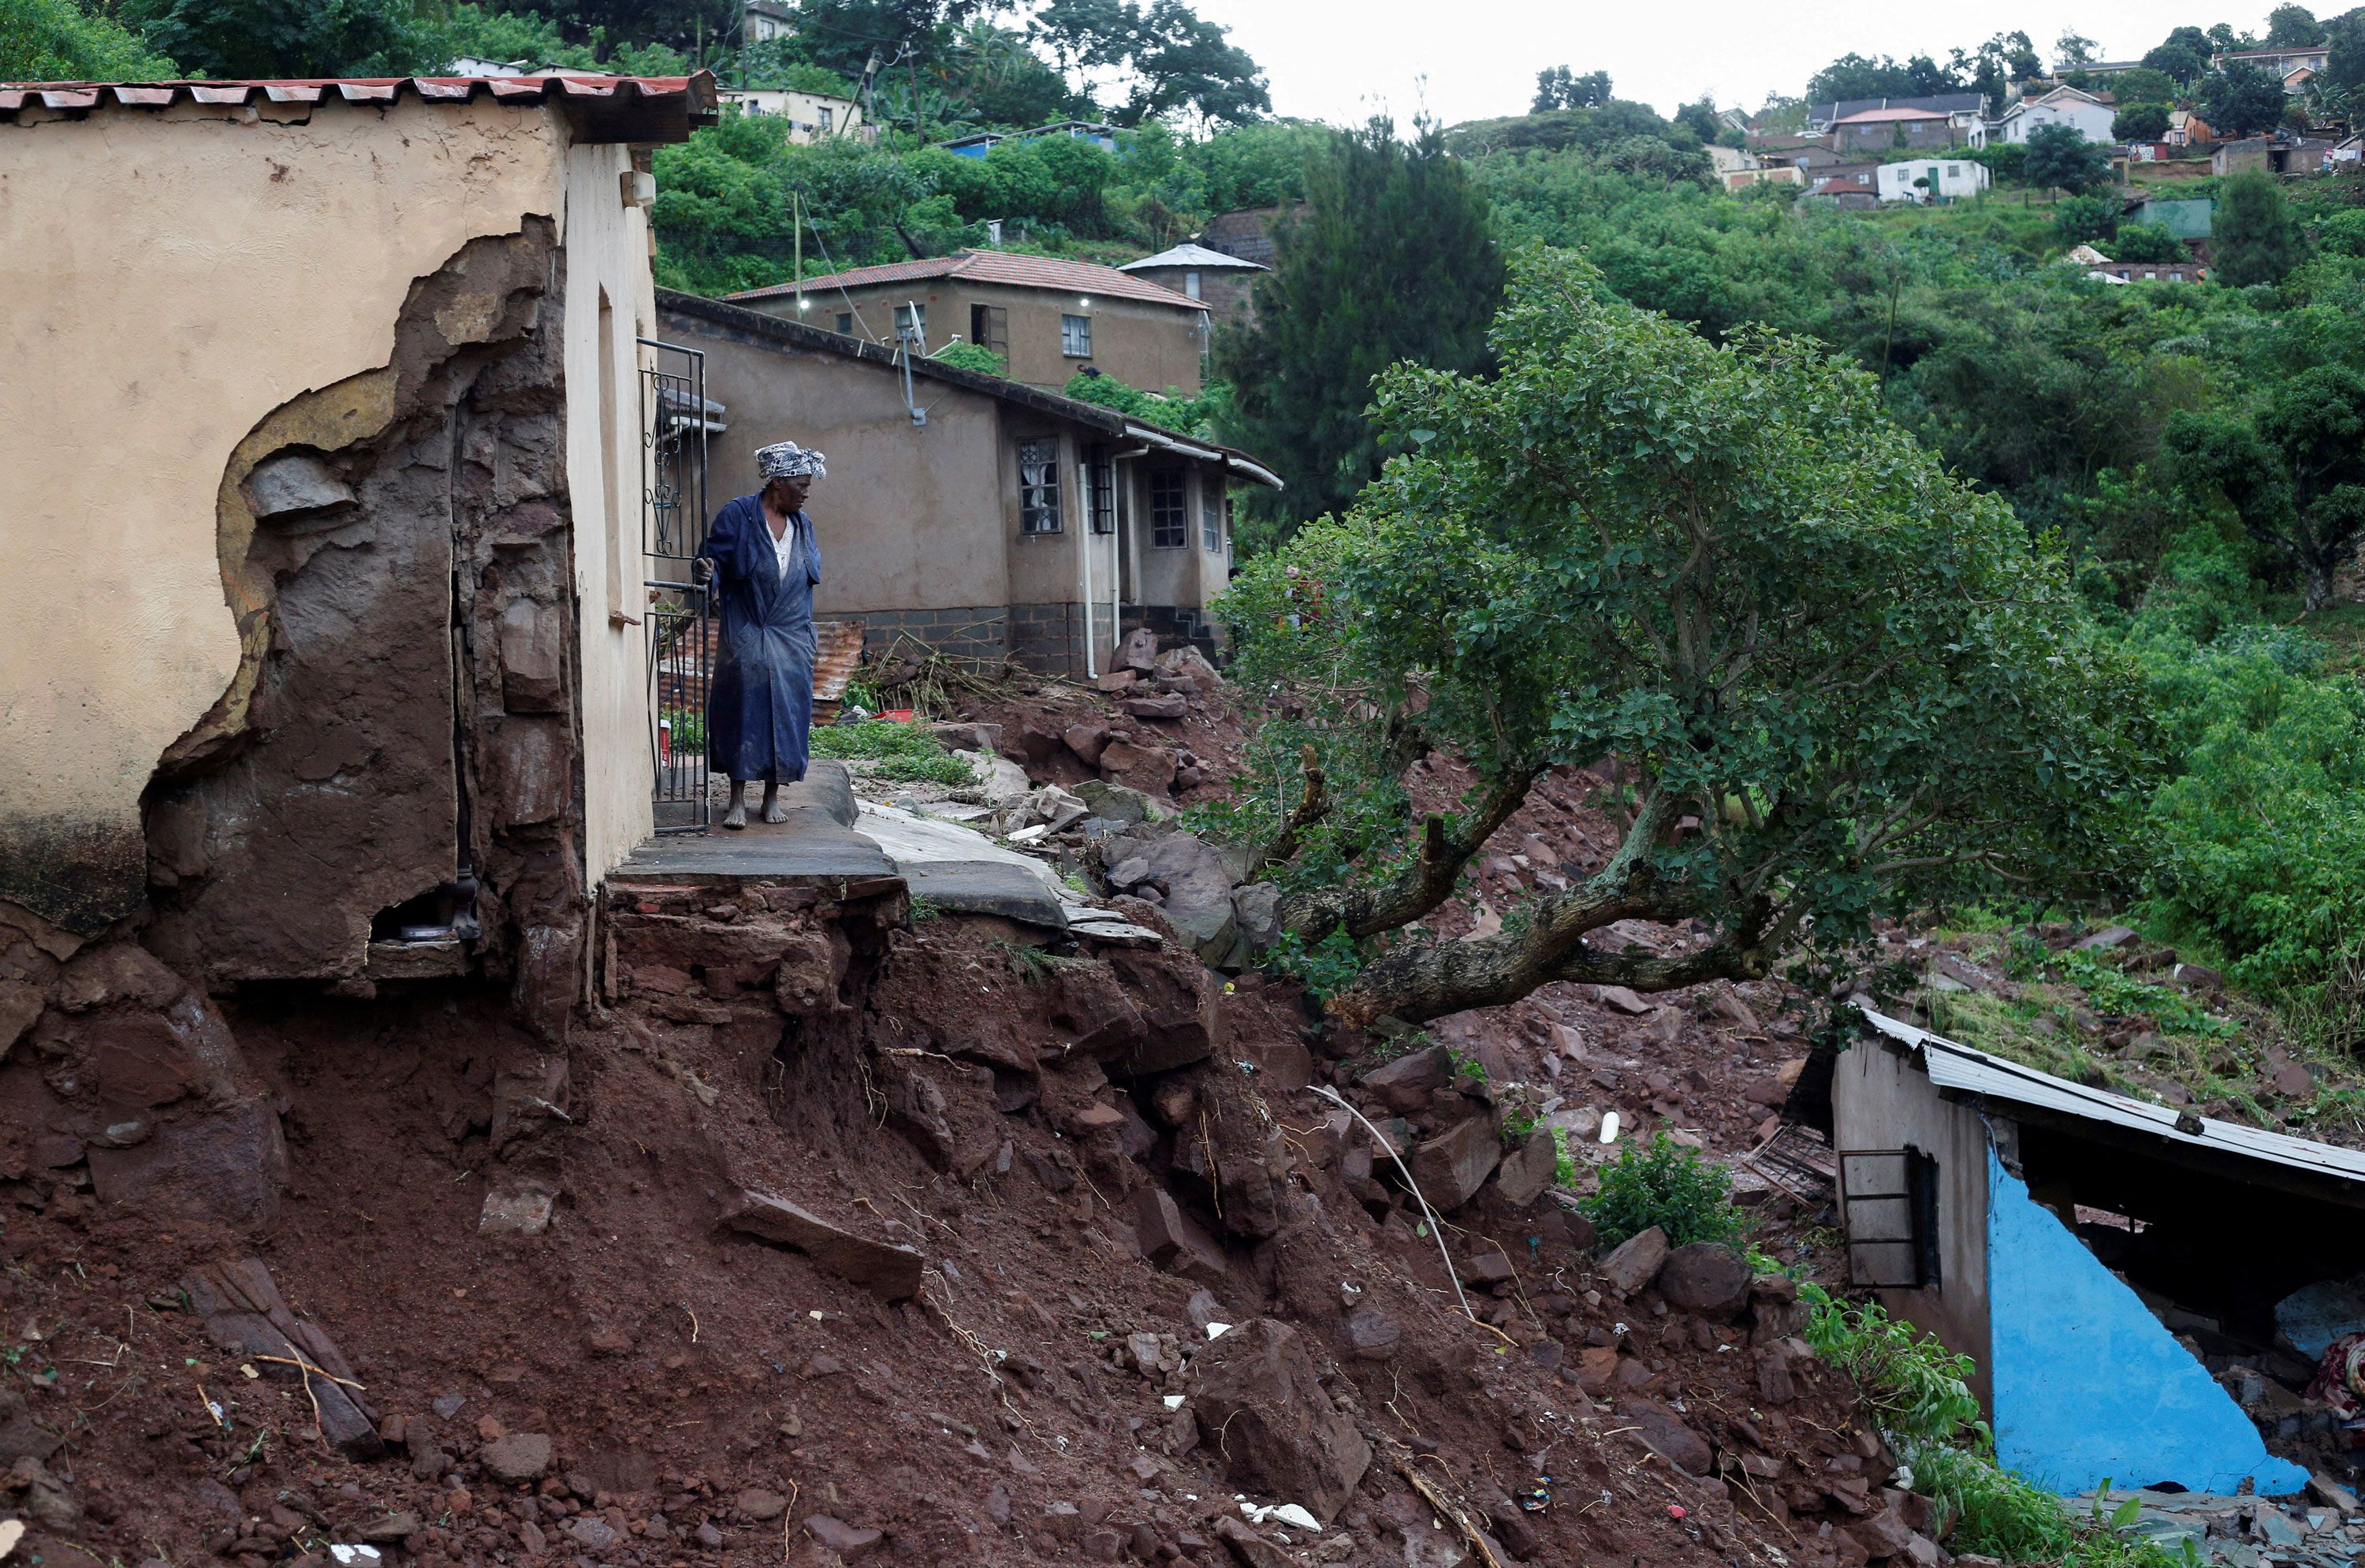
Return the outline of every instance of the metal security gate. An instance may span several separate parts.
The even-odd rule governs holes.
[[[706,737],[706,700],[718,641],[715,614],[709,591],[694,580],[692,563],[707,525],[707,452],[709,432],[722,431],[721,408],[705,398],[703,352],[640,338],[644,355],[640,374],[644,583],[650,599],[646,614],[655,825],[658,834],[706,831],[712,817]]]

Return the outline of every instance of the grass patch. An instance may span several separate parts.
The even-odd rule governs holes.
[[[927,782],[959,788],[978,782],[970,765],[947,752],[931,732],[916,724],[875,721],[815,726],[812,733],[812,754],[816,756],[862,763],[872,777],[894,782]]]

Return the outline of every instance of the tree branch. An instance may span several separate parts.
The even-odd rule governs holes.
[[[1540,764],[1522,763],[1505,772],[1475,809],[1449,825],[1443,816],[1432,813],[1424,822],[1418,852],[1390,881],[1377,888],[1341,886],[1304,890],[1285,898],[1281,908],[1281,928],[1312,938],[1341,926],[1357,940],[1404,925],[1424,915],[1450,898],[1462,869],[1500,826],[1519,808],[1542,768]]]

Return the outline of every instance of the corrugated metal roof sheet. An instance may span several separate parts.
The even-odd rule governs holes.
[[[805,293],[953,277],[963,281],[1051,290],[1085,297],[1125,298],[1200,311],[1208,308],[1203,303],[1118,270],[1095,263],[994,251],[965,250],[951,256],[913,260],[853,269],[803,281]],[[799,286],[790,283],[737,293],[725,297],[735,303],[794,295]]]
[[[1919,1051],[1932,1082],[1940,1087],[2155,1136],[2164,1144],[2266,1161],[2315,1176],[2365,1184],[2365,1153],[2294,1137],[2209,1118],[2079,1084],[1984,1053],[1858,1005],[1877,1031]],[[2200,1127],[2198,1132],[2184,1131],[2179,1123]]]
[[[1235,256],[1192,242],[1182,242],[1159,253],[1126,263],[1116,270],[1127,273],[1156,268],[1192,267],[1213,269],[1226,268],[1270,271],[1261,263]]]
[[[0,84],[0,120],[15,120],[27,109],[75,117],[104,107],[159,110],[182,103],[235,106],[253,105],[316,105],[327,101],[392,105],[408,95],[428,103],[465,104],[482,95],[496,102],[522,104],[556,100],[588,109],[678,108],[691,124],[711,122],[718,99],[711,73],[685,77],[619,76],[590,73],[546,73],[506,77],[178,81],[145,83],[22,83]]]

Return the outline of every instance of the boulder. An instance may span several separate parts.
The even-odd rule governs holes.
[[[72,1014],[100,1007],[121,1004],[158,1010],[168,1006],[187,989],[180,978],[151,955],[132,942],[110,942],[84,949],[66,965],[59,978],[57,998],[60,1008]]]
[[[1219,962],[1230,953],[1238,933],[1231,882],[1222,854],[1193,834],[1173,831],[1148,840],[1129,836],[1107,840],[1102,855],[1131,879],[1127,886],[1149,882],[1163,890],[1162,912],[1167,922],[1206,963]]]
[[[1172,809],[1140,790],[1123,784],[1093,778],[1076,785],[1075,792],[1095,817],[1124,823],[1158,823],[1169,820],[1173,815]]]
[[[1619,986],[1603,986],[1598,988],[1598,999],[1601,1003],[1618,1012],[1638,1017],[1653,1010],[1652,1004],[1645,1002],[1630,989]]]
[[[1154,675],[1158,670],[1158,638],[1156,633],[1147,626],[1136,628],[1126,635],[1118,650],[1116,663],[1120,668],[1135,671],[1144,675]]]
[[[1273,884],[1259,882],[1238,888],[1233,891],[1233,902],[1239,935],[1246,944],[1251,956],[1261,953],[1278,940],[1280,935],[1279,910],[1282,891]]]
[[[566,696],[564,676],[566,662],[566,622],[558,607],[519,597],[503,608],[499,636],[504,708],[512,712],[552,712],[564,711]]]
[[[1103,750],[1109,741],[1109,726],[1103,723],[1080,723],[1067,727],[1062,734],[1063,742],[1070,751],[1089,767],[1097,767]]]
[[[1187,701],[1181,694],[1170,693],[1157,696],[1124,698],[1118,705],[1129,716],[1149,720],[1170,721],[1182,719],[1187,711]]]
[[[151,1221],[172,1212],[204,1218],[238,1229],[263,1228],[275,1220],[286,1170],[286,1152],[278,1118],[268,1101],[259,1098],[219,1112],[158,1126],[151,1137],[130,1148],[93,1148],[89,1153],[93,1189],[101,1202],[109,1205],[138,1208]]]
[[[1504,1156],[1496,1174],[1496,1188],[1508,1204],[1520,1209],[1534,1202],[1553,1181],[1557,1168],[1558,1151],[1551,1131],[1539,1127],[1514,1151]]]
[[[1429,1204],[1440,1214],[1455,1211],[1474,1197],[1502,1159],[1502,1150],[1491,1116],[1475,1116],[1416,1147],[1408,1162],[1413,1178]]]
[[[1435,1091],[1450,1083],[1452,1070],[1451,1058],[1443,1046],[1431,1045],[1408,1052],[1364,1074],[1359,1086],[1378,1095],[1392,1110],[1408,1112],[1428,1106]]]
[[[1366,1307],[1351,1314],[1345,1321],[1344,1331],[1351,1352],[1357,1359],[1381,1361],[1394,1357],[1403,1331],[1393,1319],[1378,1310]]]
[[[1670,1307],[1690,1311],[1715,1323],[1730,1323],[1738,1319],[1750,1299],[1752,1271],[1741,1250],[1722,1243],[1695,1242],[1672,1249],[1656,1277],[1659,1292]]]
[[[1664,1405],[1639,1394],[1629,1394],[1617,1402],[1617,1414],[1622,1424],[1631,1424],[1643,1442],[1670,1464],[1697,1478],[1708,1475],[1714,1459],[1709,1445],[1689,1428],[1679,1415]]]
[[[503,1484],[520,1484],[537,1481],[549,1472],[553,1457],[551,1439],[545,1435],[532,1433],[510,1433],[488,1443],[477,1452],[477,1461],[490,1478]]]
[[[786,1200],[754,1192],[743,1192],[719,1219],[717,1227],[757,1237],[806,1253],[824,1271],[854,1282],[889,1302],[910,1299],[919,1292],[924,1256],[911,1248],[870,1240],[841,1228]]]
[[[882,1532],[876,1529],[850,1525],[827,1515],[815,1515],[804,1519],[804,1529],[823,1547],[846,1562],[856,1562],[877,1551],[883,1541]]]
[[[1663,1228],[1654,1226],[1620,1243],[1599,1260],[1596,1271],[1606,1282],[1620,1292],[1630,1295],[1646,1287],[1658,1274],[1669,1254],[1668,1239]]]
[[[1198,1350],[1189,1368],[1186,1389],[1206,1453],[1220,1459],[1227,1483],[1239,1489],[1298,1504],[1328,1528],[1349,1500],[1370,1463],[1373,1451],[1351,1420],[1333,1407],[1297,1330],[1277,1320],[1261,1316],[1230,1331]]]
[[[2113,950],[2136,940],[2136,932],[2123,925],[2112,924],[2078,941],[2073,946],[2078,950]]]
[[[1163,746],[1144,746],[1129,741],[1111,741],[1103,750],[1098,762],[1104,778],[1139,790],[1148,795],[1164,797],[1171,791],[1179,765],[1175,752]]]
[[[1034,787],[1026,771],[1017,764],[994,753],[975,751],[954,754],[969,765],[981,785],[985,804],[997,810],[1019,805],[1025,802]]]
[[[1877,1560],[1904,1553],[1908,1549],[1913,1532],[1895,1510],[1884,1508],[1857,1520],[1848,1528],[1848,1532],[1864,1549],[1868,1557]]]
[[[1231,1285],[1227,1262],[1218,1245],[1187,1216],[1161,1187],[1146,1186],[1137,1191],[1135,1201],[1136,1238],[1143,1255],[1156,1266],[1215,1290]]]

